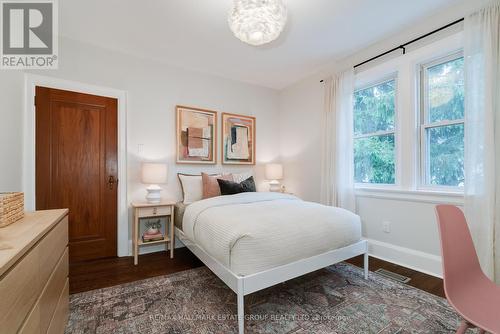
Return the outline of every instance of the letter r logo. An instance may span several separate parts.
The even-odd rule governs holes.
[[[37,55],[52,54],[53,50],[53,3],[49,2],[19,2],[5,1],[1,3],[2,9],[2,46],[4,55]]]

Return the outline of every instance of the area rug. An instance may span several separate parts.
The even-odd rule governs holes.
[[[341,263],[250,295],[245,297],[246,315],[246,333],[383,333],[453,333],[460,321],[445,300],[412,287],[395,282],[371,272],[368,281],[363,279],[362,270],[348,264]],[[205,266],[183,272],[103,289],[72,295],[70,299],[70,315],[66,333],[166,333],[170,334],[185,333],[237,333],[236,295]]]

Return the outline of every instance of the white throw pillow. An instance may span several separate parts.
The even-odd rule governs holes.
[[[233,178],[234,182],[239,183],[240,183],[245,180],[254,175],[253,174],[250,170],[249,172],[237,173],[231,173],[233,174]]]
[[[190,204],[197,201],[203,199],[203,183],[201,175],[196,175],[177,173],[180,181],[183,194],[183,204]],[[220,174],[209,174],[207,175],[218,177],[223,176]]]
[[[203,190],[202,175],[193,175],[181,174],[179,173],[178,175],[181,185],[183,193],[183,204],[190,204],[197,201],[201,200],[203,197]]]

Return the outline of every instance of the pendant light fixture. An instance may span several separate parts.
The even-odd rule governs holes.
[[[236,37],[246,43],[255,46],[266,44],[278,38],[285,26],[287,19],[287,10],[282,0],[234,0],[233,6],[230,11],[228,21],[230,28]]]

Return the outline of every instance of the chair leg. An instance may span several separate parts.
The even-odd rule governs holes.
[[[471,327],[471,324],[465,320],[462,320],[461,324],[457,331],[456,330],[456,334],[465,334],[467,330],[467,329]]]

